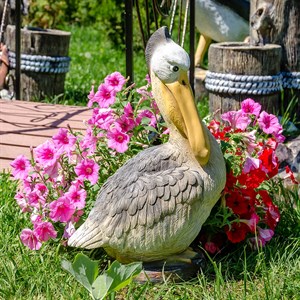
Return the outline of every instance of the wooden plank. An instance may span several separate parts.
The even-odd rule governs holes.
[[[37,146],[43,143],[44,143],[47,138],[48,137],[42,136],[37,136],[33,135],[26,137],[23,136],[25,135],[9,133],[11,134],[6,134],[0,135],[0,144],[3,145],[14,145],[30,147],[31,146]]]
[[[5,158],[0,158],[0,170],[1,172],[6,171],[4,172],[9,172],[11,171],[11,167],[10,164],[12,161],[11,159]]]
[[[87,120],[91,117],[91,113],[87,114],[84,111],[75,113],[76,112],[57,112],[53,111],[51,112],[35,111],[23,109],[9,108],[1,109],[3,108],[0,109],[2,119],[3,118],[7,115],[14,117],[16,121],[20,118],[25,117],[32,118],[35,122],[40,119],[51,120],[63,119],[64,120],[72,119],[74,121],[83,122],[81,121]]]
[[[58,128],[63,127],[61,128],[66,128],[66,126],[53,127],[43,126],[36,126],[29,124],[17,124],[5,123],[5,126],[3,126],[4,131],[3,129],[2,131],[2,126],[0,126],[1,130],[0,131],[0,136],[6,134],[10,133],[19,134],[26,136],[31,135],[40,136],[51,137],[58,132]],[[67,122],[62,124],[60,125],[66,125],[69,123]],[[79,129],[73,127],[73,129],[75,129],[79,131]]]
[[[11,124],[15,126],[16,128],[18,127],[22,127],[25,125],[31,125],[34,127],[43,127],[56,128],[61,127],[66,128],[68,124],[69,125],[74,129],[82,129],[86,128],[85,124],[84,124],[83,120],[73,120],[73,118],[63,119],[65,118],[60,118],[58,119],[54,117],[49,118],[39,117],[31,117],[27,115],[22,115],[17,118],[13,115],[9,114],[7,114],[3,116],[5,117],[0,116],[0,123],[4,124],[3,125],[3,129],[2,127],[1,130],[7,131],[6,124]]]
[[[92,116],[92,110],[88,108],[83,107],[56,105],[35,102],[17,101],[10,101],[0,100],[0,171],[11,168],[9,164],[13,160],[19,155],[23,154],[29,158],[30,156],[30,146],[35,147],[49,139],[58,132],[58,128],[66,128],[68,123],[74,131],[78,131],[85,132],[86,126],[83,121],[87,121]]]
[[[9,101],[1,100],[0,98],[0,105],[1,111],[6,110],[10,112],[19,112],[24,113],[24,111],[29,112],[34,115],[36,114],[53,113],[76,113],[79,115],[90,116],[91,109],[85,107],[67,106],[48,104],[32,102],[18,101]]]
[[[14,160],[17,156],[22,154],[29,158],[30,158],[30,147],[25,146],[11,145],[0,145],[0,160],[4,159],[3,158],[7,159]]]

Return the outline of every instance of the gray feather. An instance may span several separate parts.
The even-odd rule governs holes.
[[[199,174],[185,166],[180,166],[174,156],[178,158],[182,154],[166,144],[159,146],[150,148],[142,152],[130,160],[113,175],[107,181],[103,186],[100,192],[93,208],[85,223],[79,228],[71,238],[69,244],[89,248],[107,246],[112,237],[119,239],[128,234],[139,226],[150,228],[159,223],[163,226],[164,217],[174,213],[179,203],[185,203],[191,195],[195,198],[201,193],[202,187],[201,179]],[[160,163],[165,161],[169,163]],[[153,162],[155,157],[155,165]]]

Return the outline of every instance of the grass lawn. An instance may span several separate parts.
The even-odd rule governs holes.
[[[260,299],[299,299],[300,291],[300,241],[299,236],[300,230],[300,199],[295,192],[292,197],[290,193],[286,192],[280,204],[282,214],[281,219],[276,231],[276,237],[262,250],[254,252],[243,246],[232,249],[228,253],[207,259],[207,266],[199,276],[191,281],[178,284],[167,282],[160,285],[141,285],[134,283],[117,293],[116,299]],[[44,246],[40,251],[34,252],[24,247],[19,240],[19,235],[22,229],[29,225],[25,215],[21,214],[14,199],[17,183],[11,180],[8,174],[0,174],[0,183],[0,299],[89,299],[88,292],[60,267],[62,258],[72,261],[79,250],[62,247],[54,243]],[[109,258],[100,250],[84,251],[92,259],[99,260],[100,270],[105,270]]]
[[[71,59],[70,71],[66,74],[65,89],[65,94],[57,96],[53,99],[48,99],[45,101],[65,104],[86,105],[87,101],[87,96],[93,84],[97,87],[107,75],[117,70],[125,76],[126,74],[125,48],[116,48],[108,38],[105,31],[100,28],[71,26],[63,29],[72,33],[69,51],[69,55]],[[134,51],[134,79],[135,83],[141,86],[146,84],[145,77],[147,73],[147,69],[143,51]]]

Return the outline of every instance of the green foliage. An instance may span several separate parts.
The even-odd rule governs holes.
[[[50,102],[73,105],[87,105],[87,96],[93,84],[97,87],[107,74],[118,71],[125,75],[125,69],[126,63],[124,50],[118,47],[114,47],[111,41],[107,38],[106,33],[102,28],[97,29],[90,27],[69,26],[62,28],[72,33],[69,51],[69,56],[72,58],[71,63],[70,70],[67,74],[65,84],[65,94],[50,100]],[[143,51],[136,51],[134,54],[134,72],[135,76],[134,80],[139,87],[146,83],[144,79],[147,72],[147,70]]]
[[[284,98],[284,93],[282,93],[281,102],[281,106],[279,116],[281,116],[280,123],[282,124],[284,136],[288,138],[291,137],[297,137],[300,133],[300,122],[298,121],[297,120],[297,116],[296,112],[299,101],[295,94],[289,101],[287,107]]]
[[[97,262],[91,260],[86,256],[81,253],[77,254],[73,263],[65,260],[62,261],[62,267],[67,271],[73,275],[79,283],[80,282],[89,292],[93,299],[104,299],[106,296],[123,288],[127,285],[131,283],[132,279],[142,271],[142,263],[133,263],[126,265],[121,265],[118,261],[114,261],[109,268],[109,269],[98,276],[98,266]]]
[[[64,23],[65,19],[65,13],[67,6],[66,2],[63,0],[58,1],[54,0],[35,0],[30,2],[29,15],[25,17],[24,21],[25,25],[29,25],[46,29],[55,28]]]
[[[120,0],[101,1],[95,0],[79,1],[81,0],[62,0],[58,1],[54,0],[32,0],[29,9],[29,15],[25,17],[24,24],[44,28],[63,28],[72,24],[76,24],[82,26],[92,26],[95,28],[105,31],[108,38],[116,45],[120,46],[124,50],[125,48],[124,43],[125,39],[124,10],[125,5],[124,1]]]

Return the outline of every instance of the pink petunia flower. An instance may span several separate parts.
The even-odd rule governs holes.
[[[24,179],[28,177],[28,174],[31,169],[31,165],[29,160],[23,155],[19,155],[14,161],[9,164],[13,167],[13,171],[12,173],[15,179]]]
[[[124,107],[124,115],[129,118],[133,118],[134,116],[134,112],[130,102],[128,102]]]
[[[153,100],[153,102],[152,100],[150,104],[151,106],[151,107],[155,114],[160,114],[160,111],[158,106],[155,100]]]
[[[101,129],[108,130],[112,123],[114,122],[113,111],[111,108],[95,108],[93,111],[93,115],[92,117],[88,122],[89,125],[94,125]]]
[[[253,114],[257,117],[259,116],[261,109],[261,105],[253,100],[254,99],[248,98],[241,102],[241,109],[244,113],[249,114]]]
[[[151,78],[149,74],[147,74],[145,78],[145,80],[148,82],[146,83],[150,85],[151,83]]]
[[[137,124],[141,124],[142,120],[145,118],[150,120],[149,125],[153,127],[157,126],[156,125],[156,119],[155,115],[150,111],[148,110],[144,110],[142,111],[138,114],[136,118],[136,122]]]
[[[124,113],[121,117],[116,120],[116,122],[120,127],[122,131],[122,132],[127,133],[132,130],[135,126],[136,125],[134,119],[126,116]]]
[[[260,115],[258,119],[258,123],[260,128],[267,134],[278,134],[282,132],[282,126],[279,124],[278,119],[275,115],[271,114],[266,113],[268,112],[263,111]]]
[[[57,233],[52,223],[48,222],[36,222],[34,226],[34,232],[37,237],[40,241],[47,241],[51,238],[55,239],[57,237]]]
[[[136,92],[140,95],[142,96],[139,102],[139,104],[149,99],[152,99],[153,97],[153,96],[151,92],[147,90],[147,87],[143,87],[136,89]]]
[[[86,128],[86,132],[83,139],[80,142],[80,147],[85,153],[86,151],[86,155],[91,155],[95,152],[97,144],[98,139],[99,138],[95,136],[91,127]]]
[[[85,206],[85,201],[87,194],[85,190],[80,188],[81,187],[77,184],[72,184],[69,189],[68,192],[65,193],[65,195],[70,201],[74,206],[77,209],[83,209]]]
[[[84,210],[77,210],[73,216],[72,215],[71,222],[73,223],[77,223],[80,219],[83,214],[84,214]]]
[[[245,130],[247,127],[251,122],[251,120],[248,115],[239,110],[240,111],[230,111],[225,113],[221,115],[221,117],[223,120],[228,122],[230,126],[234,129],[238,129]]]
[[[65,227],[64,230],[64,232],[62,238],[69,239],[75,231],[75,228],[73,223],[72,222],[68,222]]]
[[[54,221],[55,222],[59,221],[60,222],[68,222],[71,218],[75,211],[75,208],[68,198],[64,196],[61,197],[54,201],[49,204],[50,213],[49,215],[50,219]]]
[[[61,128],[60,128],[57,134],[55,134],[52,138],[53,141],[56,147],[60,150],[65,151],[70,154],[70,152],[74,150],[74,146],[76,142],[77,138],[73,135],[69,133],[67,129]]]
[[[245,144],[247,148],[247,153],[248,151],[249,155],[256,149],[258,149],[260,148],[259,144],[256,143],[256,138],[255,133],[256,135],[256,130],[251,130],[253,131],[249,132],[246,131],[239,134],[242,135],[243,138],[242,139],[243,143]]]
[[[46,200],[37,189],[33,189],[35,190],[29,192],[27,195],[28,200],[28,204],[33,207],[39,208],[45,204]]]
[[[43,217],[41,217],[43,216],[38,214],[32,213],[30,217],[30,219],[33,225],[37,224],[38,223],[42,222]]]
[[[87,106],[90,107],[92,107],[93,103],[96,102],[94,99],[95,94],[94,89],[94,85],[92,85],[91,90],[88,96],[89,101],[88,102]]]
[[[244,173],[248,173],[252,170],[257,169],[259,168],[260,164],[261,161],[259,159],[251,157],[247,156],[249,157],[246,157],[245,163],[242,171]]]
[[[75,172],[80,180],[85,180],[83,179],[89,180],[92,184],[96,184],[98,180],[99,165],[94,162],[93,160],[89,159],[83,159],[75,168]]]
[[[29,212],[33,211],[32,210],[32,206],[31,208],[29,204],[28,205],[27,199],[24,194],[25,193],[19,192],[17,192],[14,198],[19,206],[21,210],[22,213]]]
[[[101,84],[98,89],[94,97],[94,102],[97,102],[101,108],[107,108],[116,101],[116,91],[109,86],[105,84]]]
[[[244,219],[240,219],[240,222],[242,222],[246,224],[249,228],[251,232],[255,233],[256,231],[257,225],[259,221],[260,220],[258,215],[255,213],[253,213],[250,218],[249,220]]]
[[[274,231],[271,229],[263,229],[259,227],[258,228],[258,238],[261,244],[261,246],[265,246],[266,242],[270,241],[272,238],[274,234]]]
[[[35,232],[28,228],[24,229],[23,229],[21,233],[20,238],[23,244],[32,250],[38,250],[41,248],[42,244],[38,239],[38,238],[35,233]]]
[[[109,132],[107,134],[108,141],[107,143],[109,148],[114,149],[118,152],[120,153],[124,153],[128,148],[128,144],[130,139],[128,134],[124,133],[119,126],[114,126],[116,127],[111,128]]]
[[[35,190],[39,191],[40,194],[45,197],[47,196],[49,191],[46,185],[42,183],[37,183],[35,186]]]
[[[113,73],[107,76],[104,81],[105,81],[105,84],[115,91],[117,92],[121,91],[123,87],[126,82],[126,79],[118,72],[113,72]]]
[[[54,146],[55,145],[48,140],[46,142],[40,145],[36,148],[34,150],[36,158],[36,161],[42,165],[44,170],[49,176],[53,177],[57,176],[58,172],[58,164],[59,154],[56,147]]]
[[[283,131],[279,131],[279,132],[274,134],[274,136],[277,142],[279,143],[283,143],[285,140],[286,139],[284,135],[283,136],[281,132]]]

